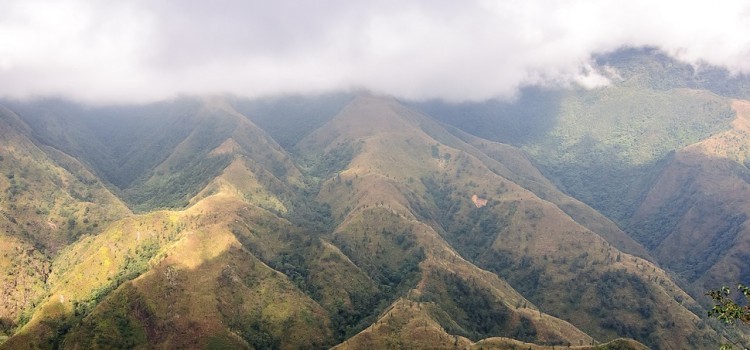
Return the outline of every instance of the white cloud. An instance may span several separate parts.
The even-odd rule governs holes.
[[[591,55],[625,46],[656,46],[673,56],[691,63],[721,65],[735,72],[750,72],[750,5],[745,1],[539,1],[394,1],[258,1],[138,0],[123,2],[75,0],[7,0],[0,3],[0,95],[18,97],[49,94],[63,95],[94,102],[157,100],[179,94],[211,94],[227,92],[250,96],[288,92],[312,92],[337,89],[363,88],[407,98],[483,99],[498,96],[512,96],[520,86],[531,84],[579,84],[586,87],[602,86],[611,74],[591,69]]]

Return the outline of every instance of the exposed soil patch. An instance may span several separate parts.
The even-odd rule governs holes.
[[[487,205],[488,201],[489,200],[478,197],[475,193],[471,198],[472,201],[477,208],[481,208]]]

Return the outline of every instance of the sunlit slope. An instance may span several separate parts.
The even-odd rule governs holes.
[[[575,87],[555,89],[531,88],[521,90],[519,98],[509,101],[494,100],[476,103],[448,104],[436,102],[418,104],[419,108],[441,120],[479,137],[514,145],[528,153],[542,172],[566,193],[587,204],[627,229],[627,223],[658,170],[662,159],[671,152],[728,129],[734,114],[728,96],[747,94],[747,79],[721,77],[716,68],[704,67],[698,70],[688,64],[677,61],[653,49],[633,50],[625,49],[597,58],[597,69],[611,81],[609,85],[591,90]],[[730,80],[739,84],[730,86]]]
[[[610,79],[610,85],[591,90],[572,88],[546,90],[539,88],[524,89],[516,100],[458,104],[424,103],[419,106],[463,131],[497,141],[510,143],[525,151],[543,174],[565,193],[585,203],[615,222],[648,251],[654,261],[677,274],[695,298],[701,298],[708,289],[747,280],[745,268],[749,262],[741,238],[746,216],[743,187],[748,178],[745,159],[747,140],[734,98],[747,96],[749,79],[742,75],[731,76],[717,67],[694,67],[670,58],[654,49],[625,49],[597,58],[597,69]],[[644,256],[617,243],[616,235],[606,234],[607,229],[594,227],[569,205],[563,204],[534,179],[524,183],[514,180],[544,199],[555,203],[578,222],[598,233],[620,249]]]
[[[30,128],[11,111],[0,105],[0,208],[0,271],[4,272],[0,278],[0,335],[6,333],[19,322],[23,322],[21,314],[48,290],[45,283],[50,272],[50,261],[63,248],[85,234],[96,234],[110,222],[130,214],[128,208],[103,186],[101,182],[75,160],[51,147],[43,146],[34,142]]]
[[[135,348],[192,347],[287,348],[334,346],[351,329],[362,329],[357,323],[372,313],[380,291],[368,275],[323,236],[328,216],[325,204],[319,207],[305,195],[308,191],[299,172],[286,154],[259,130],[235,116],[240,122],[231,135],[208,153],[227,158],[229,165],[221,169],[196,196],[189,200],[189,208],[178,211],[157,211],[136,215],[113,223],[97,236],[86,236],[67,248],[53,261],[45,295],[33,302],[39,306],[25,309],[28,321],[2,348],[76,348],[109,347],[119,344]]]
[[[600,235],[620,250],[649,260],[653,259],[644,247],[623,231],[611,220],[582,202],[563,193],[534,166],[530,157],[519,149],[509,145],[479,138],[456,129],[450,129],[453,133],[478,150],[471,152],[471,148],[466,149],[476,156],[495,173],[531,191],[539,197],[556,205],[577,222]]]
[[[698,329],[700,319],[685,307],[698,306],[662,270],[649,262],[621,252],[600,236],[575,221],[557,206],[493,171],[478,157],[464,150],[471,147],[457,139],[444,139],[451,147],[431,136],[440,134],[440,127],[420,114],[410,111],[394,101],[377,97],[362,97],[355,100],[330,122],[300,142],[299,151],[317,152],[333,164],[343,164],[322,183],[319,199],[330,204],[339,225],[334,234],[333,242],[367,272],[379,274],[396,289],[415,289],[419,264],[430,261],[429,246],[415,237],[414,224],[423,225],[439,236],[427,241],[444,245],[462,259],[501,276],[542,310],[566,319],[601,341],[627,336],[658,347],[705,347],[711,343],[712,331]],[[486,331],[482,333],[456,333],[478,340],[477,336],[510,336]],[[489,201],[480,209],[472,201],[473,194]],[[399,280],[389,275],[401,275]]]
[[[301,176],[286,155],[258,129],[240,116],[235,115],[236,124],[227,138],[205,153],[226,157],[230,166],[218,169],[218,173],[185,211],[158,211],[130,217],[113,223],[96,236],[84,236],[64,250],[45,268],[50,272],[42,283],[48,295],[35,294],[24,310],[28,322],[2,346],[9,349],[39,347],[89,348],[128,345],[134,347],[204,347],[212,344],[262,348],[274,345],[295,348],[305,344],[316,346],[332,345],[333,339],[328,313],[282,273],[269,267],[246,248],[243,243],[271,262],[290,242],[278,236],[302,235],[301,230],[276,214],[289,213],[290,196],[301,184]],[[186,153],[178,147],[166,164]],[[290,325],[299,331],[297,336],[287,330]]]
[[[527,341],[555,344],[590,342],[591,338],[568,323],[543,313],[494,274],[481,270],[458,255],[432,227],[418,220],[403,192],[420,181],[408,178],[408,172],[429,170],[432,162],[427,134],[414,128],[424,117],[403,108],[393,101],[365,97],[355,100],[330,123],[303,140],[301,149],[311,157],[318,151],[323,159],[327,153],[350,154],[354,160],[343,159],[334,163],[349,164],[348,168],[324,179],[318,199],[329,204],[338,224],[330,240],[372,279],[379,288],[382,302],[390,300],[394,302],[375,319],[372,326],[345,343],[368,347],[392,346],[445,347],[456,339],[480,339],[495,335],[517,336]],[[395,159],[404,164],[403,173],[393,176],[367,162],[370,156],[382,166]],[[373,151],[381,146],[394,147],[382,141],[396,141],[415,146],[415,150],[395,149],[389,153],[380,152],[368,153],[368,142],[374,141]],[[379,326],[394,312],[399,309],[386,328]],[[373,124],[361,125],[357,123],[371,119]],[[357,139],[353,145],[346,143],[345,139]],[[329,131],[343,139],[330,137]],[[353,152],[339,152],[352,147]]]
[[[624,83],[592,91],[571,91],[561,100],[554,128],[542,138],[523,147],[544,169],[548,176],[560,182],[565,190],[608,216],[620,221],[627,220],[651,179],[658,162],[671,151],[678,149],[727,128],[733,114],[727,99],[706,91],[685,89],[653,90]]]
[[[54,252],[73,241],[82,233],[94,233],[107,223],[130,213],[123,203],[104,187],[101,182],[76,160],[53,148],[37,144],[30,138],[31,132],[21,120],[12,112],[0,106],[0,157],[0,168],[3,173],[0,183],[3,219],[6,221],[5,232],[27,239],[31,243],[50,252]]]
[[[174,128],[184,131],[159,162],[153,162],[119,195],[144,197],[129,204],[141,211],[102,223],[94,234],[78,236],[49,260],[24,253],[19,257],[38,259],[48,275],[24,283],[40,291],[28,294],[15,332],[0,348],[93,348],[125,344],[129,348],[259,348],[420,346],[430,348],[498,346],[517,344],[532,346],[589,345],[626,336],[657,348],[711,348],[719,341],[694,313],[705,312],[658,267],[625,251],[648,257],[643,248],[595,211],[562,193],[516,148],[460,133],[383,96],[359,96],[325,124],[302,139],[290,153],[221,98],[211,98],[185,105],[185,115],[171,115]],[[44,148],[50,154],[85,167],[60,152]],[[162,140],[153,134],[145,138],[157,144]]]
[[[635,234],[651,248],[659,260],[679,274],[700,291],[743,282],[749,282],[747,265],[750,240],[747,220],[750,214],[750,205],[747,199],[750,195],[748,161],[750,154],[750,101],[736,100],[732,104],[737,116],[732,122],[732,129],[715,135],[678,151],[668,159],[634,215]]]
[[[40,303],[27,325],[0,347],[12,349],[59,344],[66,348],[85,348],[118,346],[155,348],[164,347],[205,347],[210,345],[263,348],[274,344],[294,348],[306,344],[323,345],[332,341],[326,312],[300,290],[284,275],[272,269],[256,258],[240,243],[238,235],[263,234],[270,224],[281,230],[289,224],[267,211],[219,192],[183,212],[158,212],[136,216],[114,224],[99,236],[87,238],[72,246],[55,263],[50,279],[51,295]],[[234,227],[239,220],[243,222],[243,231]]]

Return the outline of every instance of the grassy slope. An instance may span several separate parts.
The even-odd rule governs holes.
[[[228,103],[218,98],[205,100],[202,106],[185,122],[191,126],[191,132],[172,151],[164,160],[133,186],[125,190],[125,195],[142,210],[148,210],[155,207],[168,206],[185,206],[194,195],[203,188],[231,162],[231,154],[238,151],[252,160],[256,164],[255,168],[261,168],[270,173],[270,177],[287,181],[293,185],[301,185],[302,181],[300,172],[291,162],[280,147],[244,116],[235,111]]]
[[[43,143],[50,145],[80,160],[102,179],[121,189],[126,189],[164,160],[189,133],[194,125],[190,121],[191,117],[200,106],[200,101],[193,99],[179,99],[146,105],[109,107],[88,107],[57,100],[44,100],[25,102],[9,102],[9,106],[31,127],[36,138]]]
[[[0,121],[2,148],[2,166],[3,176],[0,180],[4,217],[14,225],[7,230],[32,241],[52,254],[74,240],[82,233],[92,233],[98,230],[99,224],[105,224],[130,212],[124,204],[105,188],[101,182],[74,159],[52,148],[34,143],[30,137],[31,132],[21,120],[12,112],[2,108]]]
[[[729,128],[733,113],[728,99],[719,95],[729,93],[703,74],[719,74],[715,70],[695,71],[691,66],[673,60],[655,50],[624,50],[598,58],[601,69],[613,80],[610,86],[592,90],[575,89],[559,90],[526,89],[516,101],[492,101],[454,105],[435,102],[415,105],[441,120],[477,136],[518,146],[530,154],[543,173],[563,190],[624,226],[659,169],[661,160],[671,152]],[[738,82],[732,95],[743,95],[750,90]]]
[[[626,50],[599,58],[600,67],[605,67],[613,82],[610,86],[594,90],[538,91],[529,89],[515,102],[492,101],[482,104],[443,106],[437,104],[420,106],[431,111],[445,110],[438,117],[473,134],[518,145],[529,154],[533,162],[562,189],[613,219],[664,266],[676,272],[694,297],[701,298],[707,289],[747,280],[744,236],[746,213],[743,197],[747,174],[745,133],[737,127],[730,97],[747,97],[749,81],[746,76],[730,77],[719,69],[705,67],[698,71],[652,50]],[[557,204],[579,222],[597,231],[565,206]],[[523,183],[542,198],[555,202],[555,198]]]
[[[662,270],[652,264],[619,251],[597,235],[574,221],[555,206],[510,182],[491,173],[474,159],[454,156],[457,164],[450,172],[427,183],[436,204],[430,211],[443,228],[447,239],[462,254],[479,265],[508,279],[510,283],[544,310],[569,320],[599,339],[610,339],[617,336],[630,336],[655,346],[700,346],[701,337],[696,337],[698,318],[682,306],[682,302],[695,306],[694,302],[676,286]],[[488,206],[477,210],[468,199],[473,192],[491,200]],[[465,182],[454,181],[459,170]],[[620,300],[638,300],[637,303],[621,303]]]
[[[563,193],[554,186],[532,163],[530,157],[517,148],[504,144],[490,141],[473,136],[456,129],[450,129],[453,133],[478,150],[473,152],[471,148],[465,150],[476,156],[494,172],[531,191],[539,197],[556,205],[578,223],[601,235],[610,243],[620,250],[650,260],[654,260],[644,247],[619,228],[614,222],[582,202]]]
[[[110,222],[130,214],[128,208],[103,186],[101,182],[75,160],[49,147],[36,144],[32,141],[30,128],[11,111],[0,106],[0,204],[0,243],[0,270],[4,272],[0,279],[0,333],[8,332],[19,323],[26,322],[22,311],[30,309],[46,291],[51,259],[58,255],[59,251],[83,235],[97,233]]]
[[[679,150],[664,167],[637,210],[633,221],[641,224],[633,224],[652,246],[657,257],[689,282],[698,292],[727,284],[731,285],[739,281],[747,283],[747,262],[748,236],[747,221],[750,211],[746,198],[749,194],[747,182],[750,176],[746,166],[750,154],[747,146],[749,139],[750,102],[737,100],[732,104],[738,115],[733,122],[731,130],[721,133]],[[675,251],[684,252],[674,255]]]
[[[112,225],[105,233],[73,245],[52,269],[50,297],[43,301],[26,327],[0,347],[8,348],[45,347],[60,343],[66,348],[83,348],[116,346],[135,347],[200,347],[220,346],[262,347],[274,344],[287,348],[297,348],[303,344],[323,345],[331,341],[329,322],[325,311],[301,291],[285,276],[270,268],[244,248],[232,231],[232,224],[242,218],[248,231],[263,232],[267,225],[278,222],[277,216],[224,193],[218,193],[181,212],[158,212],[138,216]]]
[[[361,149],[341,173],[331,175],[323,183],[319,198],[331,205],[334,216],[340,220],[331,240],[379,285],[381,290],[389,292],[384,301],[401,296],[379,316],[375,324],[345,343],[366,346],[405,345],[443,347],[464,336],[478,339],[493,334],[528,334],[529,340],[541,342],[576,342],[591,339],[567,323],[545,314],[546,322],[537,322],[539,311],[497,276],[479,269],[456,254],[433,228],[416,219],[404,194],[405,186],[419,184],[412,177],[426,172],[439,163],[430,157],[430,137],[413,129],[417,116],[392,102],[384,102],[377,98],[361,98],[356,100],[329,124],[303,140],[301,148],[313,152],[329,152],[346,145],[346,140],[366,140],[361,143],[354,141]],[[380,327],[394,310],[400,310],[406,305],[410,305],[396,319],[408,318],[417,320],[387,321],[388,327]],[[404,165],[399,169],[389,167],[390,161]],[[411,330],[423,322],[427,330]],[[458,337],[447,335],[442,326]],[[429,311],[412,313],[422,307]],[[414,147],[391,149],[407,145]],[[392,152],[383,152],[384,146]],[[385,174],[384,169],[395,170]],[[487,310],[478,310],[481,304]],[[400,323],[392,327],[391,322]],[[363,337],[368,340],[360,344]]]
[[[587,344],[592,339],[575,326],[602,340],[628,335],[659,346],[702,347],[689,337],[713,337],[708,330],[697,329],[698,319],[681,305],[695,305],[663,272],[646,261],[621,252],[561,211],[565,199],[525,161],[499,145],[468,144],[428,119],[393,102],[366,96],[355,101],[333,120],[297,144],[320,185],[319,192],[303,182],[301,174],[279,146],[221,101],[210,101],[201,108],[204,118],[219,117],[214,136],[204,142],[189,133],[156,168],[149,180],[158,189],[194,150],[206,157],[226,157],[228,165],[218,168],[216,177],[205,175],[207,185],[190,199],[188,209],[137,215],[114,223],[98,236],[85,237],[62,252],[47,280],[48,294],[31,313],[29,324],[0,348],[28,346],[83,348],[116,343],[131,347],[160,346],[196,347],[288,347],[332,345],[363,331],[349,341],[372,345],[384,342],[424,341],[438,348],[457,340],[468,345],[485,337],[506,336],[544,344]],[[477,209],[469,200],[473,193],[490,200],[488,207]],[[520,181],[539,187],[530,192],[513,181]],[[576,326],[544,313],[540,309],[574,322]],[[416,337],[422,330],[438,337]],[[546,193],[555,200],[542,200],[538,193]],[[508,279],[525,297],[498,276]],[[294,334],[282,336],[292,326]],[[580,216],[598,219],[587,212]],[[635,299],[643,303],[622,302]]]
[[[542,166],[550,177],[558,180],[566,191],[609,216],[622,222],[630,216],[634,206],[643,194],[643,189],[650,179],[648,175],[657,166],[658,161],[671,151],[692,143],[728,127],[732,114],[728,100],[710,93],[683,89],[676,89],[664,91],[650,90],[639,85],[631,86],[632,80],[599,90],[571,92],[562,100],[555,128],[550,131],[544,139],[524,147]]]
[[[250,251],[272,263],[303,231],[277,215],[288,212],[293,189],[302,184],[299,172],[273,141],[263,139],[264,135],[247,121],[236,116],[237,124],[225,140],[217,140],[218,147],[205,153],[230,158],[230,165],[191,201],[192,205],[188,210],[154,212],[131,217],[112,224],[101,234],[84,238],[64,250],[54,263],[48,280],[49,294],[34,310],[28,310],[32,318],[22,330],[1,346],[5,348],[48,347],[85,348],[118,344],[127,347],[159,346],[176,347],[206,347],[239,346],[299,348],[303,344],[316,347],[332,343],[333,337],[328,312],[308,296],[292,278],[268,267]],[[322,250],[328,259],[317,263],[333,269],[352,270],[338,252]],[[320,282],[330,290],[348,290],[331,282]],[[279,166],[271,166],[275,161],[285,170],[279,175]],[[173,157],[182,156],[179,149]]]
[[[373,271],[389,271],[410,266],[413,246],[424,246],[410,241],[408,221],[419,220],[441,234],[463,257],[508,279],[540,307],[573,322],[600,339],[609,339],[626,334],[657,346],[707,346],[701,342],[712,332],[698,329],[699,319],[681,304],[696,307],[695,302],[677,287],[663,271],[647,261],[622,253],[594,233],[574,221],[557,207],[492,171],[479,159],[461,149],[447,146],[421,130],[437,130],[426,118],[407,110],[395,103],[374,98],[362,98],[355,101],[329,124],[312,134],[298,145],[302,149],[316,149],[329,153],[347,145],[358,150],[344,171],[333,174],[323,183],[319,197],[331,205],[334,216],[342,221],[333,240],[347,255],[361,259],[358,265],[373,266]],[[469,199],[473,192],[491,200],[490,205],[477,211]],[[380,226],[386,221],[383,210],[397,217],[398,229]],[[614,302],[627,299],[638,300],[639,304]],[[446,188],[435,188],[435,183],[446,183]],[[405,247],[397,247],[398,242],[408,242]]]
[[[329,346],[347,334],[347,330],[372,311],[373,296],[381,293],[368,276],[336,247],[319,235],[325,226],[325,207],[300,197],[306,190],[299,171],[282,150],[261,131],[224,104],[215,101],[206,106],[213,117],[219,112],[234,119],[237,123],[225,140],[210,140],[219,146],[206,152],[209,156],[226,156],[231,162],[190,201],[191,205],[187,210],[150,212],[116,222],[100,235],[86,237],[64,251],[54,263],[48,282],[48,294],[35,309],[27,309],[31,319],[20,331],[0,348],[54,347],[85,348],[117,345],[129,347],[271,347],[292,348]],[[187,151],[178,146],[176,152],[165,161],[164,168]],[[299,226],[287,219],[314,224]]]

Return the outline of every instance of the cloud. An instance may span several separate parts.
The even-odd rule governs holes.
[[[550,0],[452,1],[346,1],[342,0],[302,1],[259,1],[137,0],[120,2],[79,0],[7,0],[0,3],[0,96],[22,97],[34,95],[61,95],[92,102],[124,102],[157,100],[180,94],[209,94],[230,93],[247,96],[362,88],[410,99],[437,98],[452,100],[477,100],[500,96],[512,96],[520,86],[535,84],[577,84],[588,87],[600,86],[608,81],[591,66],[591,54],[611,51],[623,46],[654,46],[685,62],[723,66],[736,73],[750,73],[750,5],[743,1],[554,1]]]

